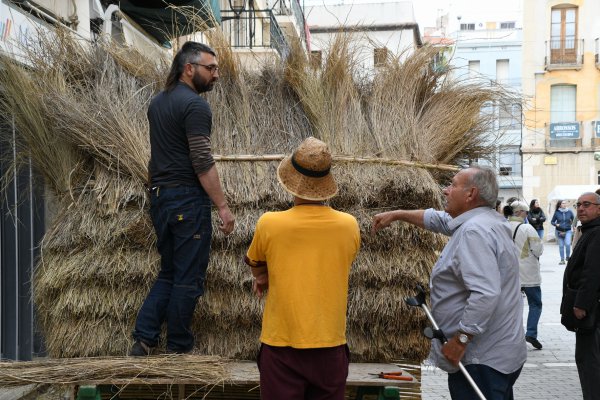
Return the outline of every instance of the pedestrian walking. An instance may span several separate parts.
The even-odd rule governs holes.
[[[524,223],[525,217],[530,210],[526,203],[519,201],[510,204],[514,214],[508,219],[511,227],[513,240],[519,252],[519,271],[521,287],[521,291],[525,293],[529,307],[525,340],[535,348],[539,350],[543,347],[538,338],[538,324],[542,311],[541,273],[539,259],[543,252],[543,245],[533,225]]]
[[[276,175],[284,189],[294,196],[294,206],[286,211],[265,213],[259,218],[245,261],[250,267],[255,280],[253,287],[259,297],[266,296],[260,340],[261,346],[257,361],[260,374],[261,400],[301,400],[305,399],[344,400],[349,363],[349,351],[346,340],[346,321],[349,271],[360,247],[360,232],[356,219],[352,216],[329,207],[324,202],[337,194],[337,186],[331,172],[332,157],[325,143],[310,136],[300,144],[296,151],[281,162]]]
[[[135,342],[130,351],[131,356],[149,355],[159,342],[162,324],[166,321],[167,329],[166,351],[176,353],[188,353],[194,348],[194,336],[190,328],[197,300],[203,293],[212,235],[211,206],[216,205],[221,222],[219,229],[227,235],[234,229],[234,218],[227,204],[211,152],[212,113],[209,105],[199,94],[211,90],[220,75],[215,51],[202,43],[186,42],[176,54],[166,81],[165,89],[152,99],[147,113],[149,122],[151,151],[148,187],[151,205],[150,212],[157,238],[157,247],[161,257],[160,268],[157,278],[138,313],[133,334]]]
[[[573,212],[568,207],[568,200],[562,200],[557,203],[557,207],[552,218],[551,223],[555,228],[555,236],[559,246],[560,260],[559,264],[564,265],[569,259],[571,250],[572,232],[572,226],[574,218],[575,218]]]
[[[430,292],[433,317],[449,339],[443,346],[438,340],[432,341],[431,361],[449,373],[448,384],[452,400],[480,399],[467,380],[457,367],[460,360],[487,399],[513,399],[513,387],[525,362],[527,349],[522,325],[523,305],[519,282],[519,264],[516,247],[512,241],[510,225],[495,209],[498,187],[495,172],[487,167],[473,166],[457,173],[448,187],[443,190],[446,200],[445,212],[432,210],[396,210],[374,215],[372,229],[374,233],[396,221],[404,221],[429,230],[451,236],[432,271],[430,281]]]

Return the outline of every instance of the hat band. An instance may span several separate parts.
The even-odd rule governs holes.
[[[320,178],[324,177],[328,175],[330,171],[330,167],[325,170],[319,171],[310,170],[303,167],[298,164],[295,160],[294,154],[293,156],[292,154],[291,161],[292,165],[296,171],[303,175],[314,178]]]

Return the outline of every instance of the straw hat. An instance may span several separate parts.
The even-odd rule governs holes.
[[[515,201],[510,204],[513,211],[513,212],[522,211],[529,211],[529,207],[528,206],[525,202],[521,201]]]
[[[302,199],[317,201],[325,200],[333,197],[337,194],[338,190],[337,186],[330,171],[331,168],[332,158],[330,151],[325,143],[313,137],[309,137],[301,143],[293,154],[283,159],[278,168],[277,173],[278,180],[283,187],[290,193]]]

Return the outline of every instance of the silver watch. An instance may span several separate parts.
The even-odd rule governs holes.
[[[465,345],[469,343],[469,338],[465,333],[461,333],[458,335],[458,339],[460,343],[465,344]]]

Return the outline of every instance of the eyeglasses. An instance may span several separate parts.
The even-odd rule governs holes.
[[[219,71],[219,66],[217,65],[206,65],[198,63],[191,62],[188,64],[191,64],[204,67],[206,69],[212,74]]]
[[[582,201],[584,202],[578,202],[574,204],[575,209],[576,208],[580,208],[578,207],[583,206],[583,208],[587,208],[586,209],[592,205],[600,205],[599,203],[595,203],[587,201]]]

